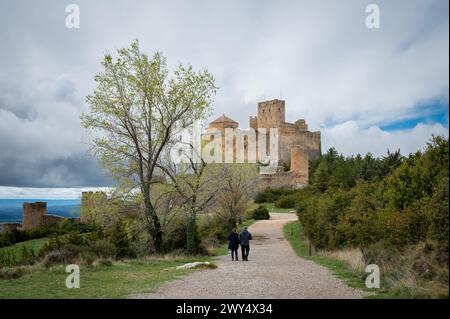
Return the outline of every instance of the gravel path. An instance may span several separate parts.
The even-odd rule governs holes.
[[[363,295],[361,291],[351,288],[331,274],[329,270],[313,262],[298,257],[292,249],[288,241],[284,238],[282,230],[284,224],[297,218],[295,214],[277,213],[271,213],[271,220],[258,221],[248,229],[253,235],[248,262],[238,261],[231,261],[231,256],[221,256],[216,259],[217,269],[198,271],[190,275],[162,285],[153,292],[134,296],[132,298],[173,298],[177,299],[214,298],[234,299],[239,298],[297,298],[362,298]]]

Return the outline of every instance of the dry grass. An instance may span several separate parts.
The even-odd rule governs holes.
[[[365,272],[365,264],[363,258],[363,254],[359,248],[347,248],[349,249],[344,249],[332,251],[318,251],[318,255],[337,260],[347,263],[355,274],[361,274]]]

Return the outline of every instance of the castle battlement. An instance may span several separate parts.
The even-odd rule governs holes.
[[[290,172],[284,172],[278,171],[269,174],[265,173],[260,174],[259,188],[270,187],[278,188],[283,187],[291,187],[298,188],[303,187],[308,184],[308,162],[319,157],[321,153],[321,135],[320,131],[312,132],[308,130],[308,126],[305,119],[299,119],[293,123],[286,122],[285,117],[285,100],[276,99],[259,102],[257,108],[257,116],[249,116],[249,127],[255,131],[257,141],[259,134],[258,129],[266,129],[266,136],[267,154],[271,153],[270,148],[272,144],[270,140],[270,128],[278,128],[278,166],[290,167]],[[208,135],[212,128],[219,129],[223,133],[226,128],[237,128],[240,124],[223,115],[211,123],[203,135]],[[236,142],[233,142],[234,154],[236,153]],[[257,158],[257,161],[265,161],[267,158]],[[222,144],[225,148],[224,137],[222,136],[223,141]],[[244,154],[244,159],[248,159],[247,154]],[[245,150],[248,152],[247,148],[245,144]]]

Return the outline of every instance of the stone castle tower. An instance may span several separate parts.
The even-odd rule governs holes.
[[[32,229],[40,227],[43,223],[43,219],[47,212],[47,202],[36,202],[34,203],[23,203],[22,219],[22,229],[27,230]]]
[[[307,151],[308,156],[308,160],[313,160],[319,157],[321,153],[321,131],[313,132],[308,131],[308,127],[304,119],[300,119],[293,123],[286,122],[285,117],[285,101],[276,99],[258,103],[258,116],[250,117],[249,121],[250,127],[256,131],[260,128],[265,128],[267,133],[270,128],[278,128],[278,157],[280,165],[285,164],[291,165],[292,160],[291,155],[291,150],[298,147],[303,148]],[[296,151],[295,157],[297,160],[299,151]],[[270,138],[268,135],[267,140],[270,147]]]
[[[35,229],[44,226],[56,225],[65,218],[60,216],[49,214],[47,212],[47,202],[35,202],[33,203],[23,203],[22,218],[22,229],[25,230]],[[68,218],[72,220],[78,220],[75,218]]]
[[[278,141],[277,157],[278,161],[273,168],[261,170],[259,177],[259,188],[271,187],[276,188],[300,188],[308,185],[308,166],[309,160],[313,160],[319,157],[321,153],[321,135],[320,131],[314,132],[309,131],[306,123],[304,119],[300,119],[293,123],[286,122],[285,115],[285,101],[276,99],[258,103],[257,116],[251,116],[249,120],[249,125],[256,133],[256,153],[257,161],[263,161],[264,159],[258,157],[258,139],[260,138],[258,130],[264,128],[266,133],[266,153],[262,156],[268,156],[271,151],[271,147],[275,148],[271,139],[270,129],[277,128],[278,134],[276,137]],[[216,121],[211,122],[203,135],[203,139],[207,141],[213,140],[214,136],[210,132],[214,130],[219,130],[222,135],[222,146],[224,151],[228,148],[233,147],[233,159],[236,159],[236,138],[231,145],[227,145],[225,141],[224,134],[226,129],[237,129],[240,124],[222,114]],[[249,147],[248,138],[244,142],[244,162],[247,162]],[[279,166],[290,167],[289,171],[282,170],[277,168]]]

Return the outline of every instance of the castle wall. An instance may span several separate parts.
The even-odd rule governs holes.
[[[47,213],[47,202],[36,202],[34,203],[23,203],[22,229],[27,230],[39,227],[42,225],[43,216]]]
[[[289,172],[278,172],[274,174],[259,174],[258,177],[257,183],[258,191],[262,191],[268,187],[273,188],[290,188],[292,187],[293,177],[291,173]]]
[[[305,132],[301,132],[295,136],[294,142],[292,142],[296,145],[300,145],[305,146],[308,150],[308,155],[310,160],[314,160],[318,158],[320,156],[321,152],[321,136],[320,131],[316,132],[311,132],[307,131]]]
[[[291,172],[302,175],[308,176],[308,170],[309,166],[308,159],[308,152],[306,148],[304,147],[294,146],[291,150],[291,164],[290,168]]]
[[[55,215],[50,215],[46,214],[42,216],[41,224],[44,225],[49,226],[58,224],[61,220],[66,219],[63,217]]]

